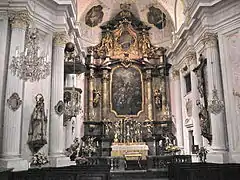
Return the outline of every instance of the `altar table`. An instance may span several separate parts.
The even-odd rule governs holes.
[[[123,157],[127,160],[137,160],[141,159],[145,160],[148,155],[148,151],[149,149],[147,145],[143,142],[141,143],[112,143],[114,144],[110,147],[112,148],[111,155],[113,157],[119,157],[119,156]]]

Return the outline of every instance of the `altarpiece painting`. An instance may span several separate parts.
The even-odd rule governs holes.
[[[111,110],[114,112],[116,116],[136,116],[142,111],[143,107],[142,107],[143,102],[142,93],[143,95],[142,88],[142,76],[140,71],[137,67],[133,66],[127,68],[120,66],[119,66],[114,69],[113,70],[111,78]]]

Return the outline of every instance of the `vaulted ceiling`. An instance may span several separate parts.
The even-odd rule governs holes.
[[[131,4],[130,9],[134,16],[138,18],[149,26],[152,27],[150,31],[150,35],[152,43],[157,46],[166,46],[164,47],[170,46],[173,32],[174,34],[177,30],[184,21],[183,8],[183,0],[77,0],[77,4],[78,14],[77,14],[79,26],[81,34],[81,38],[82,46],[85,47],[92,45],[95,45],[99,43],[101,38],[101,30],[99,27],[105,23],[110,20],[121,11],[120,4],[125,4],[123,3]],[[148,15],[149,9],[152,6],[161,10],[166,16],[167,24],[162,30],[153,25],[148,22],[147,13]],[[101,21],[98,25],[93,27],[89,27],[86,23],[86,16],[89,11],[92,7],[101,5],[103,13],[103,16]]]

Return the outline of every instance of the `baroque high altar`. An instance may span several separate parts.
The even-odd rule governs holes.
[[[161,47],[156,47],[152,45],[149,37],[149,27],[135,17],[127,8],[122,8],[124,9],[105,25],[101,26],[102,32],[102,37],[101,41],[98,45],[88,48],[88,60],[86,63],[88,68],[87,79],[86,83],[87,87],[86,92],[88,92],[86,100],[85,117],[84,127],[83,148],[93,151],[88,155],[105,156],[124,156],[137,154],[137,156],[158,155],[164,153],[167,144],[176,142],[172,132],[172,122],[170,109],[169,84],[169,70],[171,66],[165,57],[165,49]]]

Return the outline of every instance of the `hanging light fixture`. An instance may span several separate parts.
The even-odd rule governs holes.
[[[50,76],[50,62],[47,61],[47,55],[45,56],[40,56],[39,53],[39,48],[40,50],[39,43],[39,35],[37,30],[34,26],[32,29],[27,29],[26,39],[26,43],[24,52],[20,53],[18,47],[16,50],[16,55],[12,57],[12,61],[10,65],[10,69],[13,74],[14,75],[25,81],[31,81],[31,82],[35,81],[39,81],[41,79],[45,79],[49,74]]]
[[[224,107],[224,103],[223,101],[219,99],[218,94],[218,90],[216,89],[214,77],[213,72],[213,63],[211,60],[212,75],[213,79],[213,83],[212,98],[213,99],[209,100],[208,110],[213,114],[217,115],[217,114],[221,113],[222,110],[223,112],[225,105]]]

